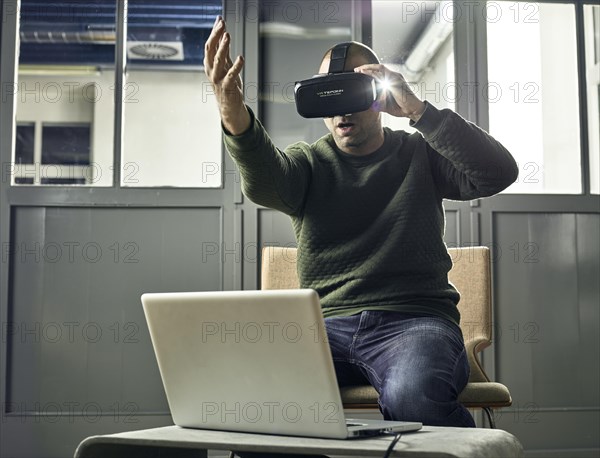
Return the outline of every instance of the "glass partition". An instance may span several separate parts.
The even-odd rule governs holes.
[[[302,119],[296,112],[293,93],[294,82],[315,75],[324,52],[334,44],[352,39],[353,12],[352,2],[342,1],[299,2],[291,1],[272,1],[261,6],[260,17],[261,82],[258,94],[262,120],[280,147],[299,140],[314,141],[327,132],[321,119]],[[372,0],[370,15],[372,33],[362,38],[365,43],[370,42],[382,63],[403,74],[418,96],[426,99],[439,108],[455,108],[457,95],[454,73],[453,33],[454,10],[452,1],[423,2],[384,0]],[[408,124],[408,119],[392,117],[383,113],[383,124],[395,129],[413,130]],[[247,91],[246,96],[252,95],[252,91]]]
[[[22,0],[20,7],[20,39],[18,77],[14,90],[16,101],[16,138],[11,177],[12,185],[67,185],[112,186],[114,111],[114,67],[116,2],[103,0],[48,2],[44,1]]]
[[[16,141],[11,172],[11,185],[67,185],[112,186],[114,161],[116,0],[66,0],[59,2],[22,0],[20,7],[20,40],[18,81],[14,86],[16,105]],[[123,89],[124,125],[122,137],[121,186],[220,187],[222,183],[222,163],[221,130],[214,95],[202,67],[204,44],[217,15],[222,14],[222,0],[129,0],[127,8],[127,67]]]
[[[461,93],[456,86],[454,66],[454,23],[456,19],[453,1],[437,1],[419,2],[400,0],[373,0],[372,5],[373,29],[373,47],[383,63],[403,75],[417,96],[431,103],[440,109],[445,108],[455,109],[457,98]],[[399,118],[383,114],[384,125],[397,129],[414,132],[407,118]]]
[[[121,185],[129,187],[168,187],[213,188],[222,186],[222,149],[220,119],[213,90],[203,70],[204,45],[217,15],[222,14],[221,0],[181,0],[170,2],[155,0],[128,0],[127,72],[125,87],[123,144]]]
[[[553,193],[576,194],[581,192],[581,165],[576,33],[575,26],[575,8],[573,4],[502,2],[488,2],[487,15],[488,85],[484,94],[489,105],[489,132],[509,149],[519,164],[520,174],[517,182],[507,189],[506,193]]]
[[[600,194],[600,106],[599,102],[600,94],[600,6],[594,5],[584,5],[584,32],[586,64],[587,98],[588,118],[588,140],[589,148],[590,190],[592,194]]]
[[[260,40],[260,82],[245,81],[246,100],[258,100],[260,109],[260,117],[277,146],[282,147],[301,140],[312,142],[328,132],[322,119],[304,119],[297,114],[294,99],[294,85],[296,81],[308,78],[318,73],[320,63],[325,52],[334,45],[351,39],[352,2],[343,0],[333,1],[305,1],[280,0],[259,3],[260,22],[259,26]]]

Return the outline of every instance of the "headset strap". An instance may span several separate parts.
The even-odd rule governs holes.
[[[330,63],[328,73],[340,73],[344,71],[348,48],[349,48],[352,43],[348,42],[337,44],[331,51]]]

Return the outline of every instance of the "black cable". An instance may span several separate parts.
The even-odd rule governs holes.
[[[399,432],[394,434],[394,438],[393,439],[390,443],[383,457],[384,458],[389,458],[394,447],[400,439],[403,433]]]

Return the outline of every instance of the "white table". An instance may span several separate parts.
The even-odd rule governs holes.
[[[88,437],[80,443],[75,453],[75,458],[120,458],[155,457],[186,458],[206,456],[206,450],[229,450],[261,452],[273,452],[294,454],[307,453],[332,455],[383,456],[393,436],[385,436],[344,440],[323,439],[203,430],[169,426],[165,427],[107,435]],[[396,445],[391,456],[402,457],[437,458],[498,458],[521,457],[523,450],[521,444],[513,435],[501,430],[470,428],[430,427],[425,426],[422,430],[403,434],[401,439]]]

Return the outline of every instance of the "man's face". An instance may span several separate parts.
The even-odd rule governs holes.
[[[335,116],[331,118],[324,118],[325,125],[331,133],[338,148],[342,151],[350,154],[361,155],[372,153],[383,144],[383,132],[381,122],[381,114],[371,108],[365,111],[354,113],[349,116]],[[346,61],[345,71],[353,71],[354,68],[367,63],[364,59],[359,56],[355,56]],[[327,73],[330,61],[329,59],[325,59],[320,66],[319,73]]]

